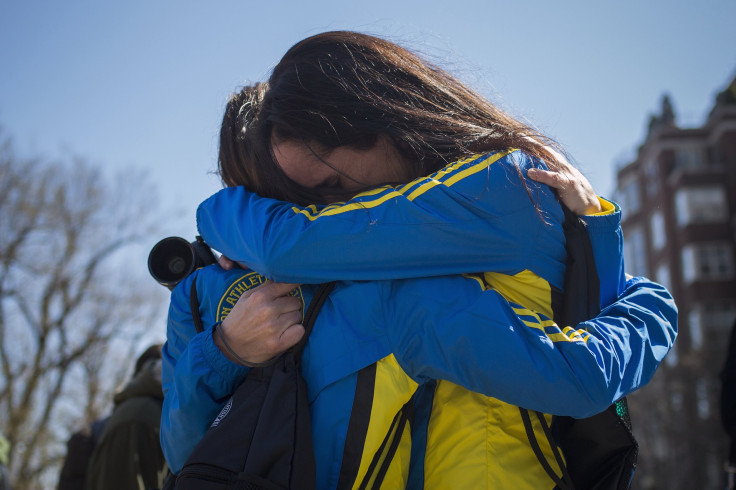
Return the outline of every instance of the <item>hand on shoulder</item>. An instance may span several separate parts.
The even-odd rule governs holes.
[[[579,215],[588,215],[597,213],[602,211],[599,200],[589,181],[583,176],[581,172],[560,155],[558,154],[558,161],[561,165],[561,171],[551,171],[535,168],[528,169],[528,177],[533,180],[547,185],[557,190],[559,196],[562,201],[570,210]]]

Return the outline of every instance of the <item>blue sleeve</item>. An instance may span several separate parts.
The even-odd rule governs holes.
[[[549,188],[521,176],[531,167],[544,165],[517,151],[483,155],[456,162],[430,176],[397,188],[383,187],[362,194],[349,201],[318,209],[314,206],[303,208],[288,203],[260,197],[241,187],[223,189],[202,203],[196,212],[199,231],[207,243],[227,256],[274,280],[302,283],[316,283],[331,280],[364,280],[435,276],[477,271],[491,271],[513,275],[525,269],[531,270],[560,288],[565,261],[564,240],[560,224],[562,212]]]
[[[401,287],[401,301],[389,302],[393,308],[386,318],[387,334],[393,343],[395,355],[404,370],[418,382],[433,379],[445,379],[469,389],[518,406],[553,414],[586,417],[600,412],[622,397],[646,384],[674,342],[677,331],[677,310],[671,295],[661,286],[640,277],[629,281],[623,295],[595,318],[572,328],[559,329],[551,320],[516,305],[504,306],[504,299],[493,290],[471,292],[456,281],[454,291],[439,277],[433,289],[453,292],[445,295],[431,295],[431,301],[408,280]]]
[[[219,350],[212,338],[212,325],[206,326],[204,332],[196,333],[191,314],[189,293],[191,282],[199,275],[195,272],[176,287],[172,293],[168,317],[167,340],[163,348],[162,381],[164,396],[160,434],[162,448],[168,464],[173,473],[179,473],[187,458],[231,395],[246,376],[248,368],[232,363]]]

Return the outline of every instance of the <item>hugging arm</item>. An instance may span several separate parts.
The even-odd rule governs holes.
[[[397,188],[385,187],[364,193],[348,201],[319,209],[313,206],[302,208],[288,203],[260,197],[240,187],[223,189],[200,205],[196,216],[200,233],[210,245],[230,258],[281,282],[324,282],[329,280],[358,279],[364,280],[445,275],[478,270],[515,273],[523,269],[528,255],[538,251],[532,236],[562,245],[562,238],[549,236],[555,231],[546,229],[532,202],[536,199],[540,208],[559,217],[562,213],[551,192],[530,180],[526,181],[533,195],[527,193],[517,172],[537,163],[518,152],[485,155],[455,163],[432,175]]]
[[[359,280],[422,277],[480,271],[490,271],[513,275],[527,268],[561,289],[565,262],[564,235],[561,228],[562,212],[551,189],[528,179],[521,180],[518,169],[524,172],[542,164],[517,151],[509,154],[497,153],[457,162],[434,174],[398,188],[381,188],[356,196],[353,200],[320,209],[313,207],[301,208],[292,204],[261,197],[241,187],[225,188],[200,204],[197,214],[200,233],[211,246],[226,255],[276,280],[315,283],[331,280]],[[619,207],[600,199],[606,213],[584,217],[593,243],[601,285],[601,305],[609,304],[623,289],[623,265]]]
[[[477,279],[457,276],[415,280],[345,284],[333,293],[332,302],[354,306],[356,338],[332,345],[332,349],[356,349],[355,339],[362,345],[382,345],[373,361],[393,353],[406,372],[418,382],[428,379],[445,379],[470,389],[508,402],[547,413],[584,416],[600,411],[622,396],[646,384],[674,341],[676,333],[676,309],[669,293],[660,286],[643,279],[630,280],[622,296],[597,317],[574,328],[560,328],[550,320],[518,305],[511,304]],[[249,370],[226,359],[213,343],[211,327],[196,335],[192,324],[187,287],[178,287],[173,291],[163,361],[164,403],[161,430],[161,443],[172,472],[179,472],[188,456]],[[349,369],[335,374],[337,381],[355,372]],[[339,309],[338,319],[321,318],[317,321],[345,321]],[[330,342],[339,341],[343,336],[329,335]],[[247,328],[247,318],[238,320]],[[356,295],[366,301],[354,302]],[[376,309],[375,304],[387,305]],[[330,370],[339,368],[330,364]]]
[[[627,282],[623,295],[595,318],[572,327],[560,327],[550,320],[517,305],[507,303],[493,290],[471,293],[466,286],[455,284],[453,294],[433,296],[432,307],[417,308],[415,304],[422,301],[413,286],[407,282],[405,291],[397,290],[395,306],[386,322],[401,321],[416,328],[386,328],[394,344],[397,359],[408,374],[418,380],[445,379],[469,389],[518,406],[553,414],[586,417],[600,412],[619,399],[647,383],[674,342],[677,331],[677,310],[671,295],[661,286],[642,278],[635,278]],[[437,278],[435,288],[447,291],[450,284],[442,284],[444,278]],[[485,318],[487,311],[495,312],[492,316]]]

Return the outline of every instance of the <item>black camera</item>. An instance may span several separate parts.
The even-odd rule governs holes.
[[[158,242],[152,249],[148,258],[148,264],[149,272],[156,281],[171,290],[192,272],[197,269],[218,262],[209,246],[205,243],[201,236],[197,236],[195,241],[190,242],[180,237],[168,237]]]

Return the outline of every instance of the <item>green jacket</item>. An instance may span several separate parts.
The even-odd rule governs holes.
[[[95,450],[88,469],[85,488],[88,490],[115,489],[125,490],[129,489],[142,490],[161,487],[168,469],[159,443],[159,431],[163,396],[161,384],[161,362],[159,358],[148,362],[114,398],[115,408],[106,425],[99,444]]]

